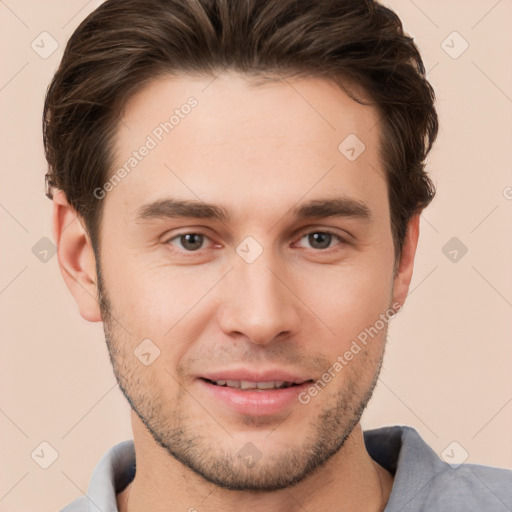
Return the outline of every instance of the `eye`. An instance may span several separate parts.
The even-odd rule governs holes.
[[[184,233],[173,237],[167,243],[178,246],[178,248],[186,250],[188,252],[196,251],[203,248],[204,244],[208,237],[200,233]]]
[[[331,243],[335,241],[339,243],[343,243],[344,241],[341,237],[333,233],[321,231],[317,231],[315,232],[311,232],[301,237],[299,242],[305,239],[312,249],[324,250],[332,247]]]

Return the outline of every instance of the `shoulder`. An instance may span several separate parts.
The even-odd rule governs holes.
[[[63,508],[58,512],[90,512],[88,499],[84,496],[75,500]]]
[[[425,442],[414,428],[403,426],[392,426],[365,432],[365,442],[370,456],[394,475],[394,483],[385,512],[418,512],[434,510],[437,512],[462,510],[466,512],[478,511],[495,512],[506,512],[512,510],[512,471],[503,469],[473,464],[450,464],[441,459]]]
[[[101,458],[94,469],[93,473],[91,477],[86,495],[76,499],[59,512],[92,512],[92,510],[106,512],[117,512],[116,494],[121,491],[134,479],[136,466],[135,459],[135,453],[133,440],[128,440],[117,444],[109,449]]]
[[[445,510],[456,505],[464,505],[466,511],[508,511],[512,510],[512,471],[505,469],[472,464],[463,464],[457,467],[453,467],[443,462],[443,468],[433,476],[430,484],[423,494],[428,501],[429,506],[434,507],[438,510]]]

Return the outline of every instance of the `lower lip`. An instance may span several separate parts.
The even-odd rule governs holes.
[[[312,384],[309,381],[304,383],[286,388],[256,391],[250,390],[244,390],[216,385],[199,378],[199,382],[207,392],[217,400],[219,400],[236,412],[240,414],[259,416],[276,414],[284,410],[293,403],[297,403],[299,394]]]

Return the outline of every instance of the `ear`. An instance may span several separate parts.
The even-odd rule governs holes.
[[[420,213],[416,213],[408,222],[406,235],[402,249],[400,260],[395,272],[393,288],[393,303],[398,303],[401,307],[405,302],[409,288],[412,276],[415,256],[419,235],[419,227]]]
[[[98,298],[96,269],[94,252],[88,236],[77,213],[69,204],[63,190],[55,190],[53,197],[53,205],[52,222],[54,239],[57,246],[57,253],[60,269],[66,284],[77,304],[81,315],[84,319],[93,322],[102,321]]]

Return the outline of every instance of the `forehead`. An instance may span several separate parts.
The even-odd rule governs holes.
[[[110,207],[123,207],[133,213],[140,204],[167,194],[225,204],[231,200],[233,208],[242,208],[236,199],[245,198],[245,204],[256,204],[264,198],[267,206],[294,203],[307,194],[322,194],[337,193],[375,201],[386,192],[379,152],[378,116],[374,108],[356,103],[335,83],[316,78],[280,79],[256,84],[245,76],[235,73],[225,73],[215,77],[170,76],[156,80],[144,88],[127,103],[117,134],[114,172],[126,170],[107,196]]]

